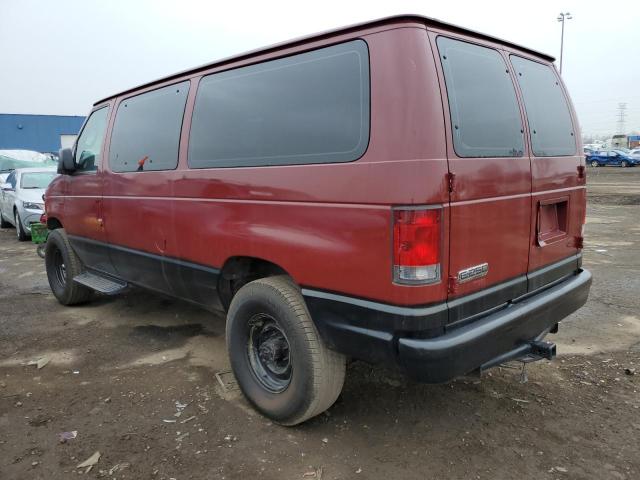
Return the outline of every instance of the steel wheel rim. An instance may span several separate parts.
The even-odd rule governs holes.
[[[64,263],[64,259],[60,250],[56,248],[53,254],[53,265],[54,275],[57,282],[64,288],[66,284],[66,267]]]
[[[266,314],[256,314],[249,321],[249,332],[247,346],[247,351],[251,368],[255,377],[264,388],[273,393],[280,393],[288,387],[291,381],[292,373],[292,368],[290,354],[290,345],[286,336],[274,318]]]

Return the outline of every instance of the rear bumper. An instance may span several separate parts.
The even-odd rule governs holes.
[[[432,383],[444,382],[477,369],[505,353],[518,349],[531,341],[585,304],[591,282],[591,274],[584,269],[578,274],[552,287],[513,303],[505,308],[472,323],[432,339],[422,339],[400,338],[398,342],[398,361],[409,375],[423,382]]]
[[[586,302],[591,283],[591,274],[585,270],[580,269],[547,286],[508,302],[483,314],[474,315],[466,321],[448,322],[451,307],[446,303],[420,308],[397,307],[306,289],[302,291],[311,314],[324,340],[331,348],[356,358],[374,363],[396,364],[412,377],[425,383],[441,383],[476,370],[509,352],[516,351],[554,327],[561,320],[581,307]]]

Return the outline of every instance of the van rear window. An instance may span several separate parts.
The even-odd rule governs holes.
[[[516,56],[511,54],[510,59],[514,67],[523,97],[529,125],[533,154],[541,157],[574,155],[576,151],[575,135],[569,108],[558,79],[550,66]]]
[[[369,69],[368,50],[365,41],[357,40],[288,57],[206,76],[199,83],[190,132],[189,149],[189,167],[196,168],[296,164],[354,161],[361,157],[367,148],[369,136]]]
[[[147,171],[175,169],[178,161],[178,153],[181,129],[189,86],[187,81],[125,99],[119,104],[109,148],[109,158],[111,169],[115,172]]]
[[[503,58],[496,50],[444,37],[438,37],[437,43],[445,79],[453,133],[453,141],[456,154],[460,157],[518,157],[523,155],[524,145],[522,130],[522,121],[514,86]]]

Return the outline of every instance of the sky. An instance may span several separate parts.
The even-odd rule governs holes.
[[[561,28],[557,19],[559,12],[570,12],[574,18],[566,22],[563,75],[576,109],[584,135],[602,135],[615,133],[619,102],[626,102],[626,132],[640,131],[640,14],[634,0],[547,0],[521,1],[479,0],[433,1],[394,0],[342,1],[324,0],[314,2],[292,1],[109,0],[0,0],[0,113],[85,115],[96,100],[160,77],[245,51],[321,31],[394,14],[417,13],[499,37],[559,57]]]

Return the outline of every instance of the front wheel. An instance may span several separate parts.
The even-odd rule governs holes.
[[[346,365],[345,356],[327,348],[320,336],[310,316],[298,287],[287,276],[276,276],[253,281],[242,287],[233,298],[227,316],[226,339],[232,368],[241,390],[250,403],[265,416],[280,424],[289,426],[298,424],[323,412],[335,402],[343,387]]]
[[[92,291],[89,289],[73,281],[73,278],[82,273],[83,269],[81,261],[73,250],[64,229],[55,229],[49,235],[46,243],[45,252],[45,263],[47,276],[52,292],[59,302],[64,305],[72,305],[85,302],[90,298]]]
[[[621,165],[622,168],[624,168],[628,167],[628,162],[626,160],[622,160]]]
[[[28,235],[24,229],[19,215],[17,211],[15,213],[14,221],[15,219],[15,224],[17,235],[18,240],[21,241],[25,241],[28,239]]]
[[[594,167],[598,167],[599,165],[599,163],[598,162],[594,160],[594,161],[591,162],[591,166]]]

